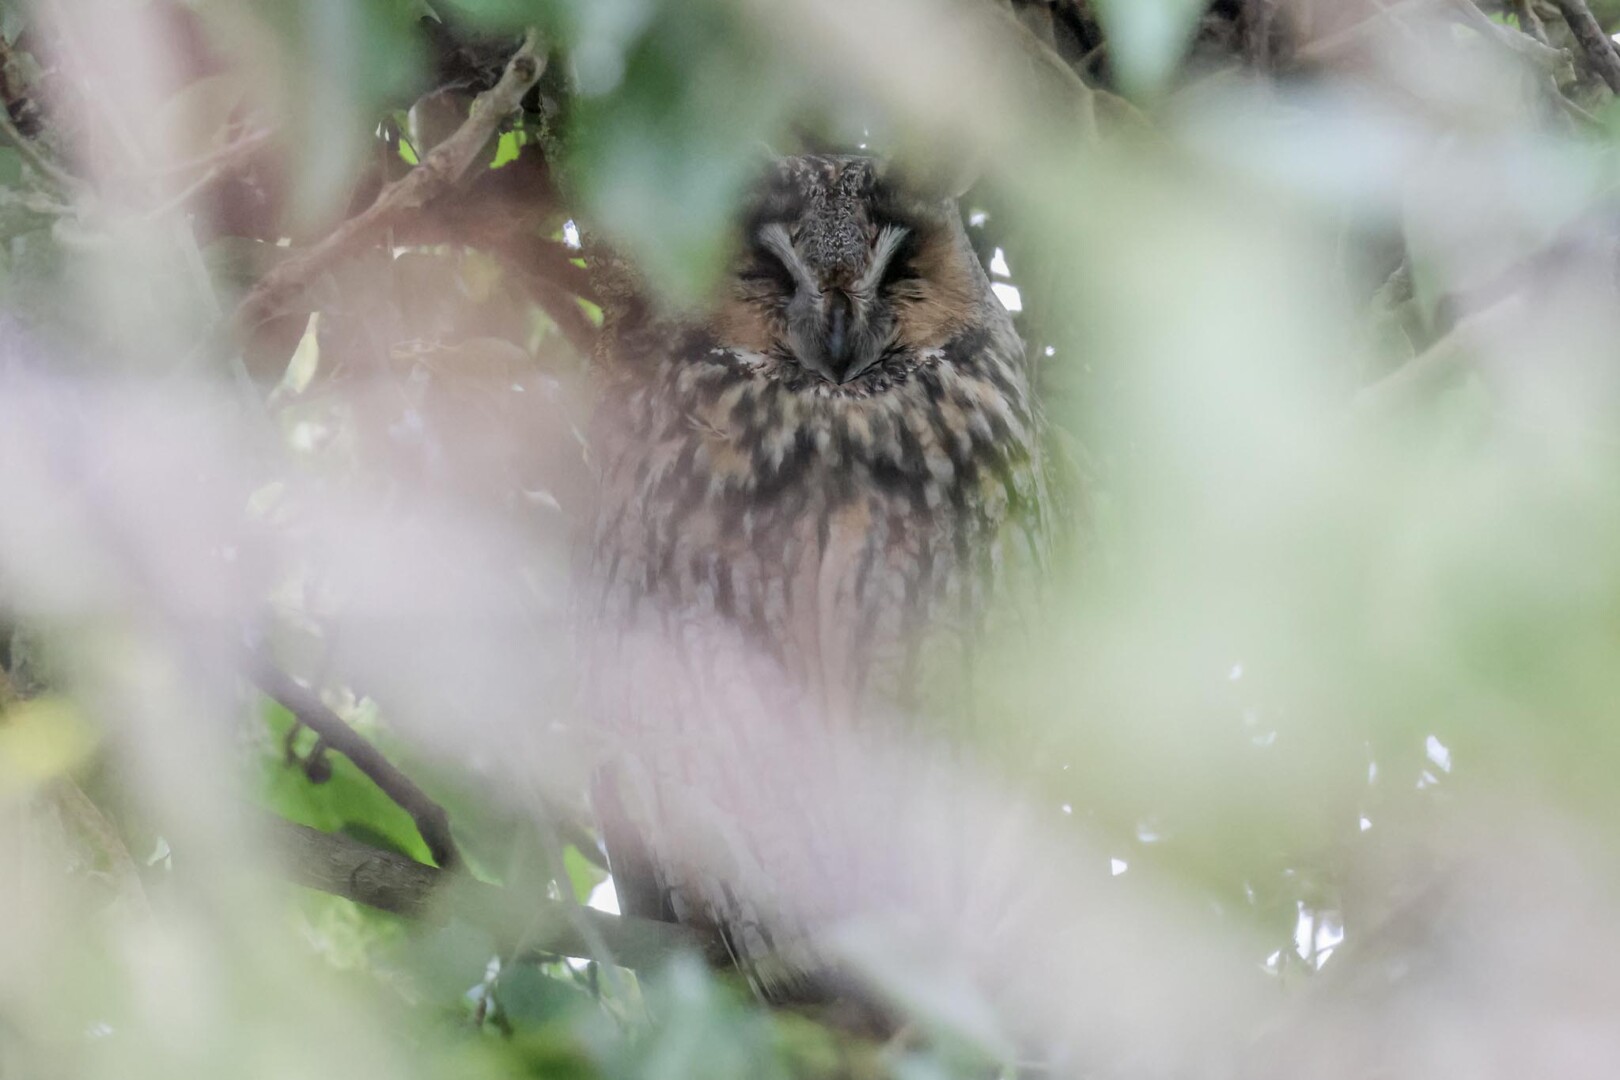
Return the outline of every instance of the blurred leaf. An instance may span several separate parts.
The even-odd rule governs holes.
[[[287,364],[286,372],[272,397],[301,395],[308,388],[320,365],[319,327],[320,323],[320,312],[315,312],[310,315],[305,331]]]
[[[545,31],[557,36],[567,21],[568,0],[432,0],[436,10],[487,33],[502,32],[516,34],[529,25],[538,25]]]
[[[8,2],[0,5],[0,33],[8,43],[15,43],[19,35],[29,25],[30,16],[20,3]]]
[[[595,864],[589,861],[572,845],[568,845],[564,851],[565,869],[572,884],[577,901],[582,904],[587,903],[594,889],[608,878],[607,873]]]
[[[1207,5],[1203,0],[1098,0],[1097,11],[1109,44],[1109,60],[1121,88],[1129,95],[1139,99],[1152,99],[1164,90],[1190,42]]]
[[[652,1025],[642,1038],[632,1041],[622,1040],[604,1016],[597,1015],[586,1028],[585,1036],[604,1074],[617,1080],[652,1077],[662,1080],[785,1080],[785,1071],[774,1053],[773,1036],[767,1018],[756,1009],[743,1005],[732,991],[720,985],[697,958],[678,957],[643,988]]]
[[[527,1027],[536,1027],[559,1019],[574,1011],[591,1006],[591,1000],[573,981],[547,975],[537,965],[530,963],[513,963],[504,967],[495,985],[496,1000],[503,1012],[513,1023]]]
[[[415,936],[405,950],[403,958],[416,983],[428,1000],[438,1006],[462,1011],[469,1006],[469,992],[485,983],[490,962],[498,953],[490,933],[459,919],[453,919],[444,926]]]
[[[23,178],[22,157],[15,148],[0,146],[0,186],[15,187],[21,183]]]
[[[44,783],[63,775],[85,760],[97,745],[98,737],[74,701],[62,696],[44,695],[14,704],[0,714],[0,800],[7,800],[27,793]]]
[[[569,142],[587,215],[634,254],[654,283],[679,302],[697,302],[710,288],[729,253],[730,231],[740,193],[762,166],[761,145],[777,141],[795,87],[771,66],[772,51],[715,4],[706,2],[660,11],[660,17],[631,41],[622,40],[645,6],[620,0],[604,7],[622,13],[615,22],[602,17],[586,21],[576,56],[582,87]]]

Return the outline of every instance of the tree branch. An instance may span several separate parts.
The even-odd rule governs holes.
[[[591,952],[578,924],[582,918],[610,949],[617,963],[633,968],[652,967],[679,951],[701,952],[713,962],[723,962],[726,954],[722,943],[691,928],[589,909],[571,912],[563,901],[513,893],[509,890],[421,864],[397,853],[375,848],[342,835],[327,833],[266,815],[265,826],[274,847],[281,852],[288,875],[295,883],[412,919],[428,919],[453,913],[492,932],[503,948],[521,945],[520,955],[590,957]]]
[[[574,290],[562,287],[546,274],[533,270],[527,263],[507,249],[500,249],[495,252],[504,266],[518,277],[532,298],[541,307],[579,355],[586,358],[593,357],[598,333],[597,328],[578,305]]]
[[[1451,7],[1465,23],[1487,40],[1523,57],[1539,67],[1551,72],[1563,70],[1567,73],[1570,58],[1565,51],[1540,41],[1525,29],[1516,30],[1506,25],[1492,21],[1475,5],[1474,0],[1452,0]]]
[[[238,307],[229,325],[238,335],[271,314],[321,273],[379,236],[398,218],[429,203],[452,187],[476,161],[504,118],[519,108],[522,99],[544,71],[538,32],[531,28],[494,87],[477,97],[460,128],[436,146],[410,173],[383,188],[371,206],[346,222],[320,243],[282,262],[262,278]]]
[[[1620,53],[1583,0],[1554,0],[1591,67],[1616,95],[1620,95]]]
[[[316,733],[327,746],[345,755],[391,799],[409,814],[439,867],[450,870],[460,865],[461,858],[452,834],[447,813],[373,745],[358,734],[322,701],[315,692],[300,685],[283,672],[262,658],[254,657],[249,660],[250,678],[271,698],[287,708],[300,723]]]
[[[1552,45],[1543,24],[1535,10],[1532,0],[1510,0],[1510,6],[1522,30],[1543,45]]]

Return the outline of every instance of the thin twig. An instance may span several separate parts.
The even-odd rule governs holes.
[[[679,951],[698,952],[718,963],[725,955],[717,940],[693,928],[587,909],[570,916],[561,901],[525,894],[442,871],[391,851],[379,849],[350,838],[298,825],[267,814],[261,823],[273,846],[283,854],[287,874],[298,884],[409,918],[428,919],[452,913],[492,932],[504,954],[522,940],[516,959],[562,956],[589,958],[592,953],[578,928],[581,919],[610,947],[617,962],[631,968],[655,967]]]
[[[1510,0],[1510,6],[1518,22],[1520,29],[1544,45],[1552,45],[1539,15],[1535,12],[1532,0]]]
[[[0,107],[0,139],[11,145],[42,178],[61,193],[71,197],[83,192],[84,184],[44,156],[31,140],[24,136],[16,127],[5,108]]]
[[[0,188],[0,208],[8,209],[15,208],[40,217],[67,217],[78,213],[74,207],[57,201],[49,194],[42,190],[17,190]]]
[[[1301,59],[1316,60],[1327,59],[1360,43],[1386,21],[1405,33],[1410,34],[1410,29],[1397,16],[1405,9],[1430,2],[1430,0],[1396,0],[1396,2],[1379,6],[1375,12],[1343,30],[1307,42],[1296,51]]]
[[[1491,41],[1549,71],[1559,71],[1567,68],[1571,58],[1566,52],[1539,41],[1530,34],[1493,21],[1482,12],[1472,0],[1451,0],[1450,7],[1472,28],[1487,40]]]
[[[1615,94],[1620,94],[1620,54],[1584,0],[1554,0],[1591,67]]]
[[[472,167],[505,118],[519,108],[523,98],[542,74],[544,63],[538,31],[530,29],[495,86],[475,99],[468,117],[458,130],[437,145],[415,168],[398,180],[384,187],[370,207],[344,223],[323,241],[279,264],[261,279],[240,304],[231,321],[231,329],[238,335],[271,314],[321,273],[385,232],[398,217],[422,207],[447,191]]]
[[[106,860],[110,875],[117,884],[118,897],[128,905],[128,911],[144,919],[151,916],[150,904],[136,864],[123,839],[107,816],[72,778],[64,777],[52,786],[56,802],[64,815],[87,838],[91,840]]]
[[[314,691],[300,685],[274,665],[257,657],[249,660],[250,677],[269,697],[288,709],[299,722],[313,731],[331,748],[345,755],[392,800],[409,814],[433,857],[441,868],[450,869],[459,866],[462,860],[451,831],[447,813],[373,745],[357,733],[323,702]]]
[[[1607,127],[1599,118],[1559,91],[1554,86],[1554,97],[1563,109],[1578,125],[1592,132],[1607,132]]]
[[[175,172],[185,171],[189,168],[200,168],[202,173],[194,180],[147,216],[155,219],[190,203],[197,195],[242,166],[271,136],[269,130],[260,130],[228,144],[214,154],[179,168]]]
[[[166,178],[185,173],[202,172],[222,162],[232,161],[247,150],[256,148],[266,142],[274,133],[272,129],[261,127],[229,139],[219,148],[187,159],[166,164],[155,175]],[[227,135],[246,126],[245,124],[231,124],[226,130]]]
[[[591,910],[579,902],[564,859],[561,842],[540,800],[536,798],[537,822],[550,875],[562,895],[565,915],[579,936],[589,955],[601,969],[614,996],[623,1000],[626,990],[617,968],[616,952],[591,917]]]

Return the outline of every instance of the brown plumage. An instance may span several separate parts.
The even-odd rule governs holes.
[[[970,665],[986,608],[1013,568],[1042,562],[1047,530],[1040,416],[1023,347],[969,245],[953,201],[917,194],[868,157],[804,156],[777,163],[743,213],[741,250],[723,293],[703,319],[662,321],[642,305],[610,326],[606,384],[591,443],[601,485],[585,588],[588,706],[607,737],[606,763],[596,795],[622,904],[626,912],[715,927],[761,992],[776,1000],[814,996],[823,970],[815,938],[833,924],[895,894],[873,822],[905,812],[896,790],[849,795],[871,738],[931,735]]]

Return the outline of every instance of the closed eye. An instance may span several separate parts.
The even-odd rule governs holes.
[[[792,292],[795,284],[792,274],[773,254],[762,250],[756,250],[750,253],[748,261],[738,272],[738,276],[743,282],[757,286],[768,286],[786,293]]]

